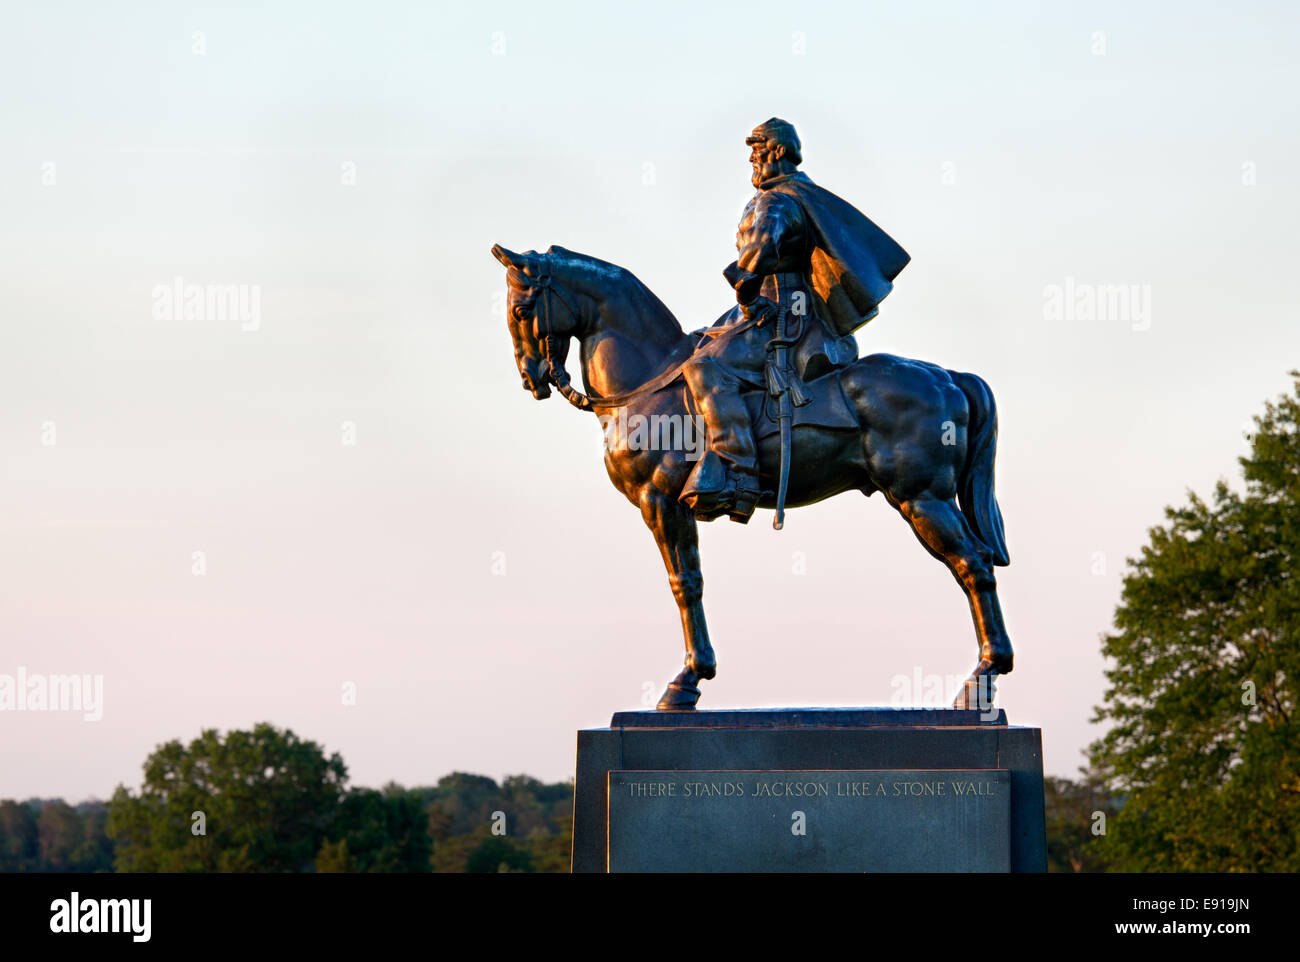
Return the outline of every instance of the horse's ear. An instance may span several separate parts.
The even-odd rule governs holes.
[[[508,268],[512,267],[523,270],[524,265],[524,258],[520,255],[503,248],[501,245],[497,244],[492,247],[491,252],[494,257],[504,266]]]

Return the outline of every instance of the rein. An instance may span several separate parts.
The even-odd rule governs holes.
[[[561,395],[580,411],[620,407],[632,400],[658,391],[678,378],[686,362],[692,355],[693,349],[662,373],[632,391],[617,395],[592,398],[572,386],[570,376],[559,359],[559,336],[552,321],[551,295],[555,296],[564,306],[575,324],[568,334],[576,330],[578,314],[553,284],[549,266],[549,255],[538,255],[543,265],[542,273],[533,280],[533,285],[539,290],[535,332],[541,342],[548,375]]]

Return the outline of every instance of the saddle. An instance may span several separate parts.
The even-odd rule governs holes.
[[[792,409],[792,427],[809,426],[833,429],[855,430],[859,428],[858,420],[845,394],[841,381],[841,368],[804,383],[805,393],[812,397],[810,403]],[[759,385],[752,389],[742,389],[741,397],[748,407],[755,443],[780,432],[777,400]]]
[[[811,396],[811,403],[793,406],[791,427],[803,425],[835,429],[857,430],[859,424],[841,384],[840,373],[858,358],[858,345],[851,335],[836,337],[819,324],[814,324],[795,347],[791,358],[794,375],[799,379],[804,392]],[[770,394],[763,380],[752,380],[742,375],[741,397],[748,406],[755,443],[779,432],[778,400]],[[719,318],[712,327],[693,332],[708,337],[727,336],[748,327],[749,323],[739,321],[739,308],[733,307]],[[694,414],[694,406],[688,389],[687,398]]]
[[[810,397],[810,402],[793,407],[791,427],[809,426],[833,429],[855,430],[860,427],[840,381],[843,370],[857,359],[857,343],[850,337],[836,339],[808,338],[795,349],[796,376],[800,377],[804,394]],[[778,402],[762,380],[752,380],[742,377],[739,395],[747,407],[754,440],[758,442],[780,432]],[[682,367],[693,355],[689,353],[656,377],[632,391],[622,395],[585,399],[589,409],[608,410],[668,387],[682,380]],[[736,328],[726,331],[722,325],[734,310],[722,316],[714,327],[691,332],[699,336],[717,336],[735,332]],[[688,410],[694,416],[700,415],[690,391],[683,383],[683,393]]]

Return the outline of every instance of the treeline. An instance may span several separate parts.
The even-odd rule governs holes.
[[[92,801],[70,806],[61,799],[33,799],[23,802],[0,800],[0,872],[105,872],[113,870],[113,844],[106,833],[107,807],[103,802]]]
[[[346,768],[337,754],[326,756],[319,746],[263,723],[251,731],[205,732],[187,747],[176,741],[160,746],[146,761],[144,783],[137,793],[120,786],[110,801],[69,806],[61,800],[0,801],[0,872],[567,872],[569,868],[573,783],[547,784],[526,776],[509,776],[500,783],[484,776],[453,772],[432,786],[407,789],[392,783],[380,790],[348,788]]]

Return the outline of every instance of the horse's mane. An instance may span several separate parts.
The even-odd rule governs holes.
[[[596,289],[624,288],[623,294],[653,328],[649,333],[661,335],[668,341],[682,336],[683,330],[675,316],[647,286],[628,269],[599,259],[595,257],[571,251],[557,245],[551,245],[546,252],[561,265],[582,275]]]

